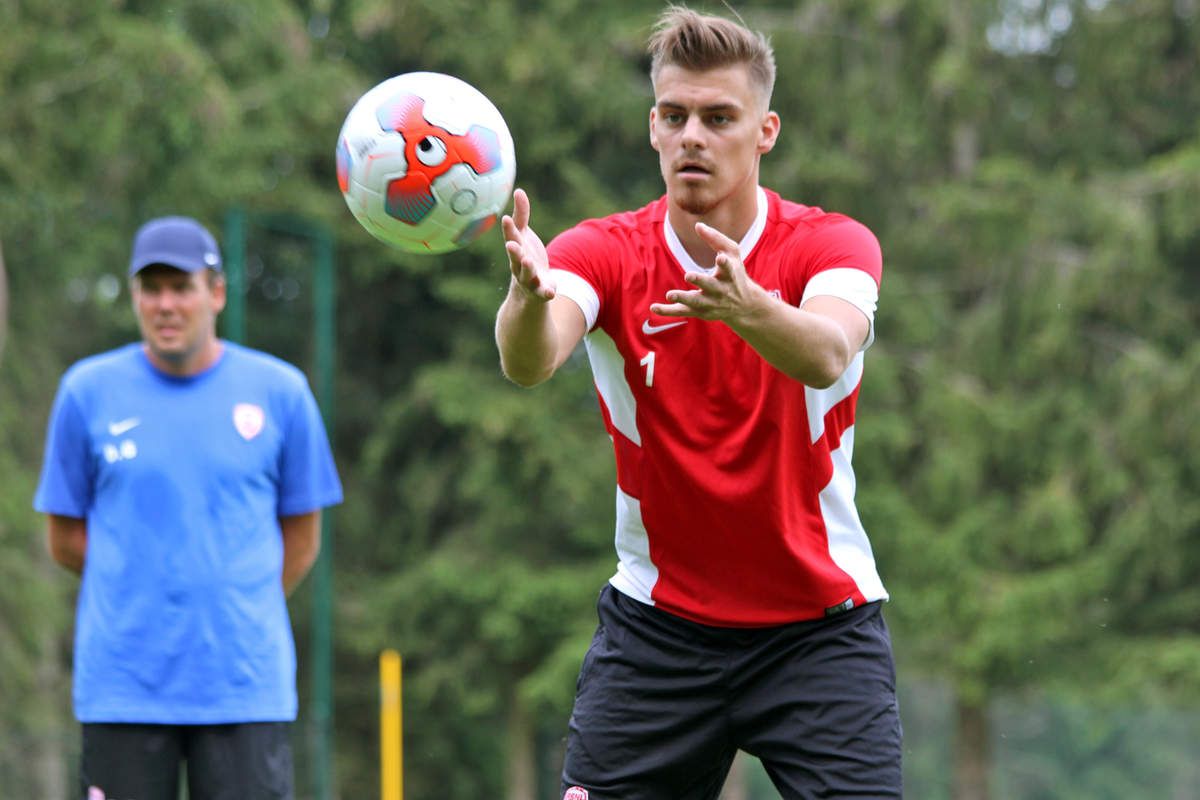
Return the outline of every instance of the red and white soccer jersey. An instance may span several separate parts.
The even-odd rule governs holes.
[[[651,315],[650,303],[665,302],[669,289],[690,290],[684,272],[698,269],[666,220],[666,197],[639,210],[584,222],[556,237],[547,248],[560,293],[578,303],[588,321],[587,348],[606,426],[614,443],[618,479],[616,541],[619,563],[611,584],[627,595],[693,621],[720,626],[766,626],[819,617],[849,600],[854,606],[887,597],[854,503],[855,480],[851,465],[856,402],[864,364],[861,350],[841,378],[827,390],[808,387],[773,368],[723,322]],[[872,323],[882,273],[879,243],[866,227],[847,217],[792,203],[760,188],[758,218],[739,245],[748,276],[783,302],[798,306],[813,295],[834,295],[861,308]]]

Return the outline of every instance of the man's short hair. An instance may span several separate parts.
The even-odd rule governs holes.
[[[739,64],[748,65],[752,88],[757,90],[763,102],[764,109],[769,107],[776,71],[772,48],[764,35],[750,30],[737,22],[717,16],[701,14],[680,5],[669,5],[660,16],[647,47],[651,57],[651,80],[655,82],[662,68],[670,64],[690,70],[701,71]]]

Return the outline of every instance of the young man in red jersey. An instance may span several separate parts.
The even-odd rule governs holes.
[[[530,200],[518,190],[513,215],[502,220],[512,279],[497,319],[496,337],[505,375],[526,387],[548,379],[583,339],[617,460],[617,570],[597,602],[600,623],[581,670],[563,773],[562,797],[681,800],[717,797],[738,748],[758,757],[784,798],[901,798],[901,735],[890,641],[879,607],[887,597],[855,507],[851,456],[864,350],[870,345],[881,270],[880,247],[869,229],[849,218],[787,201],[759,186],[759,159],[775,145],[781,122],[769,105],[774,78],[774,57],[764,37],[728,20],[673,6],[664,11],[650,45],[655,104],[650,113],[650,141],[659,154],[666,195],[641,209],[581,223],[544,245],[530,226]]]

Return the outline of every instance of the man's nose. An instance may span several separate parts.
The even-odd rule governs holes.
[[[690,148],[701,147],[704,145],[704,130],[702,121],[696,116],[690,116],[685,123],[682,132],[682,141],[685,146]]]
[[[156,297],[156,305],[159,311],[175,311],[179,302],[179,296],[173,291],[165,290],[158,293]]]

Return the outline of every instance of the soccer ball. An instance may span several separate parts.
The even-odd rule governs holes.
[[[516,166],[513,140],[501,114],[485,95],[464,81],[448,75],[429,72],[413,72],[389,78],[366,92],[349,111],[339,136],[336,151],[337,176],[340,189],[352,213],[367,231],[385,243],[410,252],[436,254],[461,248],[493,227],[509,202],[513,188]]]

